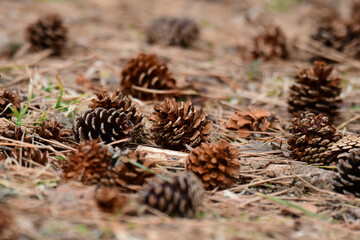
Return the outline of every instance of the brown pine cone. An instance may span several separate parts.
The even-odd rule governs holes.
[[[333,162],[336,158],[336,156],[331,156],[327,154],[327,149],[335,142],[341,139],[342,135],[336,129],[334,125],[330,125],[327,117],[320,115],[322,114],[316,115],[307,111],[307,112],[300,114],[300,116],[292,120],[292,125],[290,128],[290,132],[294,135],[288,140],[289,148],[291,152],[291,157],[296,160],[305,162],[310,163],[319,163],[327,165]]]
[[[132,134],[132,141],[137,142],[141,142],[147,138],[147,135],[144,130],[144,123],[142,123],[143,115],[138,111],[137,107],[128,96],[122,94],[120,90],[116,89],[111,95],[105,90],[97,93],[96,98],[92,99],[92,104],[88,106],[91,109],[95,109],[100,107],[108,110],[114,108],[120,112],[122,112],[126,114],[129,120],[133,123],[134,127]]]
[[[346,22],[340,18],[338,17],[334,17],[337,19],[333,20],[327,19],[323,21],[316,31],[312,36],[312,39],[321,43],[325,46],[328,47],[335,49],[341,52],[348,42],[347,38],[348,32],[348,26]]]
[[[177,102],[174,98],[170,99],[166,99],[163,103],[154,106],[155,112],[148,119],[153,122],[151,129],[156,144],[165,147],[173,149],[186,149],[186,145],[194,147],[207,140],[212,124],[211,120],[207,120],[207,114],[198,110],[190,101],[185,102]]]
[[[30,143],[32,142],[32,138],[26,134],[26,133],[25,129],[14,124],[8,124],[5,126],[1,127],[0,131],[0,135],[3,137],[19,141],[22,141]]]
[[[41,165],[45,166],[48,162],[48,151],[46,150],[39,149],[27,147],[16,147],[11,151],[10,155],[18,161],[22,166],[29,167],[36,166],[32,163],[34,162]]]
[[[150,26],[146,29],[147,41],[150,43],[160,43],[166,45],[176,45],[184,47],[190,46],[194,41],[198,39],[200,32],[198,25],[193,20],[186,18],[165,17],[161,17],[154,20]]]
[[[97,189],[96,190],[95,195],[95,199],[98,207],[103,211],[105,212],[114,213],[122,208],[128,201],[128,197],[124,194],[120,193],[118,189],[113,187],[101,187]]]
[[[349,153],[345,153],[340,155],[337,165],[337,172],[333,180],[332,185],[333,189],[337,192],[345,194],[351,194],[356,197],[360,197],[360,149],[352,149]]]
[[[133,164],[132,162],[139,164],[147,168],[150,168],[154,166],[154,162],[151,161],[146,159],[146,153],[144,152],[132,151],[128,154],[120,157],[116,167],[118,171],[119,177],[123,180],[128,184],[141,185],[145,182],[147,178],[148,178],[154,175],[148,171],[141,168]]]
[[[253,39],[253,49],[252,54],[254,59],[260,58],[266,61],[276,58],[283,59],[288,59],[290,56],[288,49],[285,35],[281,29],[277,26],[269,25],[264,27],[264,31]]]
[[[225,128],[232,130],[236,130],[239,136],[245,138],[252,136],[252,131],[256,131],[265,132],[269,131],[269,129],[274,127],[275,123],[279,119],[275,115],[270,113],[265,110],[259,109],[251,110],[244,112],[236,112],[229,118],[225,124]]]
[[[63,166],[63,178],[68,179],[80,181],[86,184],[95,184],[99,183],[104,175],[106,175],[111,166],[112,160],[112,155],[108,151],[107,147],[104,147],[99,144],[97,140],[93,140],[89,141],[84,141],[79,144],[76,151],[69,152],[67,156],[68,160]]]
[[[206,189],[213,189],[217,187],[221,189],[225,189],[230,187],[238,181],[239,177],[240,164],[239,159],[239,153],[237,148],[233,147],[227,142],[225,140],[221,140],[216,146],[214,143],[208,143],[210,144],[203,143],[198,147],[192,150],[186,161],[186,170],[194,172],[196,176],[200,179]]]
[[[11,105],[11,107],[17,109],[17,111],[20,107],[20,104],[22,100],[22,97],[15,92],[9,90],[4,88],[0,88],[0,117],[4,117],[8,118],[14,115],[9,107],[6,110],[6,108],[10,103]]]
[[[64,48],[67,41],[67,36],[68,30],[63,24],[63,20],[59,15],[55,14],[50,14],[41,18],[34,23],[29,25],[26,30],[26,39],[31,45],[32,50],[36,51],[46,49],[52,49],[54,55],[60,55]]]
[[[42,122],[40,126],[36,126],[35,131],[39,136],[45,139],[51,140],[55,140],[61,142],[66,141],[64,140],[70,136],[71,135],[67,132],[66,132],[64,128],[59,122],[51,120],[47,120],[44,122]]]
[[[330,77],[333,68],[322,61],[316,61],[314,64],[312,69],[303,69],[296,77],[297,84],[293,85],[290,89],[290,95],[288,99],[288,110],[295,116],[304,111],[311,111],[315,113],[321,113],[329,117],[336,115],[338,109],[343,100],[340,97],[341,89],[340,84],[342,79],[335,77]]]
[[[184,174],[179,174],[171,176],[166,180],[162,179],[158,177],[156,180],[152,181],[145,185],[139,195],[140,202],[158,210],[171,216],[190,217],[188,218],[194,217],[202,203],[203,199],[204,190],[196,176],[189,172]]]
[[[356,149],[360,149],[360,137],[353,135],[349,135],[345,136],[338,141],[331,145],[328,149],[328,155],[338,158],[342,157],[343,154],[346,154],[350,152],[351,150]]]
[[[124,140],[115,145],[122,149],[127,145],[125,144],[131,140],[131,133],[133,129],[133,125],[131,121],[130,122],[124,112],[120,112],[113,108],[108,110],[103,108],[95,108],[97,109],[89,110],[85,111],[82,115],[77,117],[75,121],[74,128],[75,140],[79,142],[79,141],[90,140],[100,138],[103,142],[107,143],[111,143],[115,141]]]
[[[133,87],[141,87],[146,89],[165,90],[176,89],[176,81],[171,75],[165,62],[161,62],[157,59],[156,55],[152,54],[147,55],[141,52],[137,57],[130,60],[123,69],[122,74],[120,85],[122,86],[122,90],[124,94],[131,95],[142,100],[162,99],[167,96],[163,94],[149,93],[134,89]]]

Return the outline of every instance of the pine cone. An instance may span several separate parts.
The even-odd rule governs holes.
[[[198,110],[190,101],[185,102],[176,102],[174,98],[170,99],[166,99],[162,104],[157,104],[154,108],[155,112],[149,118],[153,123],[151,130],[155,139],[156,144],[173,149],[185,149],[187,145],[194,147],[207,140],[212,124],[211,120],[207,120],[207,114]]]
[[[14,124],[7,124],[6,126],[1,128],[0,131],[0,135],[6,138],[13,139],[13,140],[22,141],[26,142],[31,143],[32,141],[31,137],[26,134],[25,129]]]
[[[142,123],[143,115],[138,111],[137,107],[128,96],[122,94],[119,89],[118,89],[113,92],[111,96],[107,90],[96,93],[96,98],[92,99],[92,104],[88,106],[91,109],[95,109],[100,107],[108,110],[114,107],[117,111],[125,113],[130,121],[133,123],[134,127],[132,134],[132,141],[137,142],[141,142],[147,138],[146,134],[144,130],[144,124]]]
[[[67,163],[63,167],[63,178],[81,181],[85,184],[95,184],[100,182],[103,176],[105,176],[111,166],[112,160],[112,155],[108,151],[107,147],[104,147],[98,144],[98,140],[94,140],[90,141],[85,141],[81,142],[76,151],[72,151],[67,154],[68,159]]]
[[[275,115],[270,113],[265,110],[259,109],[251,110],[245,112],[236,112],[229,118],[225,124],[226,128],[232,130],[237,130],[238,136],[245,138],[250,137],[252,133],[250,132],[254,131],[267,132],[270,128],[274,127],[275,122],[279,119]]]
[[[186,161],[186,170],[194,172],[197,177],[201,180],[203,184],[206,189],[213,189],[217,187],[221,189],[225,189],[230,187],[238,181],[239,177],[240,164],[238,159],[239,155],[237,148],[232,147],[229,143],[222,139],[217,146],[213,143],[207,144],[203,143],[198,147],[192,150]]]
[[[146,159],[146,154],[145,152],[141,152],[135,151],[137,152],[130,152],[128,155],[120,157],[117,166],[118,173],[120,178],[126,182],[128,184],[141,185],[145,182],[147,178],[153,176],[153,174],[139,167],[134,165],[132,162],[138,163],[147,168],[151,168],[154,164],[155,163],[151,161]]]
[[[341,89],[340,84],[342,79],[335,77],[329,77],[333,69],[324,62],[316,61],[313,66],[313,69],[303,69],[296,77],[297,84],[293,85],[290,89],[290,95],[288,99],[288,111],[294,115],[306,110],[317,113],[321,113],[329,117],[335,115],[342,101],[340,97]]]
[[[285,59],[289,59],[289,53],[287,47],[286,37],[283,32],[278,26],[269,25],[264,28],[264,32],[255,37],[253,41],[253,49],[252,54],[254,59],[261,58],[266,61],[276,58]]]
[[[96,190],[95,194],[95,198],[97,205],[101,210],[105,212],[114,213],[120,209],[128,202],[128,198],[125,194],[121,194],[117,188],[109,187],[101,187]]]
[[[160,62],[154,54],[147,55],[140,53],[137,57],[130,60],[124,68],[122,72],[122,76],[120,85],[122,86],[122,90],[124,94],[131,95],[142,100],[162,99],[162,98],[166,97],[164,94],[148,93],[134,89],[133,86],[140,87],[148,89],[165,90],[176,89],[176,80],[170,76],[172,75],[168,70],[166,63]]]
[[[11,151],[10,155],[14,158],[25,167],[30,167],[34,166],[32,162],[45,166],[48,162],[48,151],[34,148],[22,147],[16,147]],[[22,157],[22,159],[19,158]]]
[[[348,27],[347,23],[341,19],[337,17],[336,18],[335,20],[331,20],[327,19],[320,25],[316,31],[317,32],[312,35],[312,39],[321,43],[325,46],[328,47],[335,49],[339,51],[342,51],[344,47],[347,43]]]
[[[349,135],[345,136],[338,141],[331,145],[328,149],[328,155],[336,157],[336,158],[340,158],[343,154],[346,154],[350,152],[351,150],[360,148],[360,137],[353,135]]]
[[[16,109],[18,109],[20,108],[20,104],[22,100],[22,97],[15,92],[9,90],[4,88],[0,88],[0,117],[4,117],[8,118],[12,116],[13,114],[10,108],[5,109],[9,104],[13,104],[11,106]]]
[[[40,126],[36,126],[35,131],[39,136],[45,139],[52,140],[52,139],[57,141],[62,142],[66,140],[70,135],[68,132],[66,132],[64,128],[59,122],[51,120],[47,120],[44,122],[42,122]]]
[[[52,49],[54,55],[60,55],[64,48],[67,41],[67,34],[68,30],[63,24],[63,20],[59,15],[55,14],[51,14],[43,17],[34,23],[29,25],[26,31],[26,39],[31,45],[32,50],[36,51],[46,49]]]
[[[352,194],[357,197],[360,197],[360,149],[353,149],[348,153],[342,154],[338,161],[337,168],[337,172],[334,179],[332,183],[333,189],[337,192],[345,194]]]
[[[339,140],[342,136],[336,129],[334,125],[330,125],[327,117],[320,115],[322,114],[316,115],[307,111],[307,112],[300,114],[300,116],[292,120],[292,125],[289,132],[294,135],[288,140],[289,148],[291,152],[291,157],[296,160],[305,162],[310,163],[320,163],[326,165],[330,164],[335,160],[335,156],[329,156],[326,151],[333,143]]]
[[[184,47],[190,46],[194,41],[198,39],[200,31],[198,25],[193,20],[186,18],[165,17],[161,17],[154,20],[150,26],[146,29],[147,41],[150,43],[160,43],[166,45],[176,45]]]
[[[133,124],[128,119],[124,112],[120,112],[113,108],[108,110],[103,108],[97,108],[93,110],[89,110],[85,111],[82,115],[77,117],[75,121],[74,129],[75,139],[77,141],[90,140],[99,138],[106,143],[110,143],[115,141],[124,140],[116,145],[122,149],[126,146],[126,143],[131,140],[131,133],[133,128]]]
[[[168,181],[163,179],[158,178],[154,181],[152,181],[145,185],[139,194],[140,198],[140,202],[165,213],[171,216],[190,217],[194,217],[202,203],[204,191],[199,180],[191,173],[184,174],[174,175],[169,177]]]

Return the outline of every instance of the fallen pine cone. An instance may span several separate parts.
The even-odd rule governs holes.
[[[348,153],[353,150],[356,149],[360,149],[360,137],[353,135],[349,135],[345,136],[338,141],[331,145],[328,149],[328,155],[337,159],[341,157],[343,156],[341,155]]]
[[[12,116],[13,116],[13,114],[11,110],[8,106],[10,103],[11,105],[11,107],[17,109],[17,111],[20,107],[20,104],[22,100],[22,97],[15,92],[4,88],[0,88],[0,117],[4,117],[8,118]],[[8,107],[7,109],[5,108]]]
[[[159,177],[145,185],[139,195],[140,202],[167,214],[171,216],[189,217],[190,218],[194,217],[202,203],[203,199],[204,190],[199,180],[193,174],[188,172],[189,173],[169,176],[168,180],[160,179]]]
[[[285,35],[281,29],[277,26],[272,25],[268,25],[264,27],[264,31],[253,39],[253,49],[252,54],[254,59],[260,58],[266,61],[276,58],[281,59],[288,59],[290,55],[288,49]]]
[[[128,198],[125,194],[121,193],[120,193],[118,189],[113,187],[98,187],[100,188],[96,189],[95,196],[95,200],[97,204],[97,205],[102,211],[110,213],[114,213],[118,211],[128,202]]]
[[[50,140],[55,140],[61,142],[65,141],[70,135],[68,132],[66,132],[64,128],[59,122],[51,120],[46,120],[39,125],[41,126],[36,126],[35,131],[39,136],[45,139]]]
[[[176,81],[168,70],[166,63],[162,62],[157,59],[156,55],[152,54],[147,55],[141,52],[137,57],[132,59],[128,61],[122,72],[120,85],[121,85],[123,93],[127,95],[131,95],[142,100],[162,99],[167,96],[163,94],[150,93],[138,90],[132,87],[141,87],[147,89],[163,90],[167,90],[176,89]]]
[[[239,159],[239,153],[237,148],[233,147],[227,142],[225,140],[221,140],[216,146],[214,143],[208,143],[210,144],[203,143],[192,151],[189,155],[186,161],[186,171],[192,171],[199,178],[206,189],[213,189],[217,187],[221,189],[225,189],[230,187],[236,183],[239,179],[240,164]]]
[[[288,111],[295,116],[304,111],[310,111],[318,114],[320,113],[330,118],[336,115],[338,109],[343,100],[340,97],[341,89],[340,85],[341,83],[341,79],[337,77],[330,77],[333,68],[322,61],[316,61],[311,69],[303,69],[296,76],[296,82],[290,89],[290,94],[288,100]]]
[[[333,178],[332,186],[335,191],[340,193],[353,195],[356,197],[360,197],[360,149],[352,149],[350,152],[341,154],[338,161],[337,166],[337,172],[334,179]]]
[[[119,141],[119,143],[115,145],[122,149],[125,148],[127,143],[131,140],[131,136],[133,128],[132,122],[128,120],[126,113],[120,112],[113,108],[108,110],[100,107],[93,110],[89,110],[85,111],[82,115],[76,118],[73,131],[75,135],[75,140],[78,141],[91,140],[99,138],[106,143],[111,143],[117,141]]]
[[[33,51],[37,51],[45,49],[52,49],[54,55],[60,55],[64,48],[67,41],[67,36],[68,30],[63,24],[63,20],[59,15],[55,14],[50,14],[41,18],[34,23],[29,25],[26,30],[26,37],[27,41],[31,44],[31,48]]]
[[[191,147],[196,147],[202,142],[206,141],[212,125],[211,121],[207,119],[207,114],[197,109],[190,101],[185,102],[178,102],[174,98],[170,99],[167,99],[163,102],[153,107],[155,111],[148,119],[153,122],[151,129],[155,141],[158,145],[172,149],[185,149],[187,144]]]
[[[290,128],[290,132],[293,136],[288,140],[289,148],[291,152],[291,157],[296,160],[305,162],[310,163],[318,163],[326,165],[330,164],[336,160],[336,156],[328,155],[327,149],[336,142],[342,138],[342,134],[337,131],[334,125],[329,124],[329,119],[321,114],[317,115],[313,113],[307,111],[307,112],[300,114],[300,116],[293,119],[292,121],[292,125]]]
[[[11,151],[10,156],[14,158],[20,163],[22,163],[22,166],[29,167],[30,167],[34,166],[33,162],[44,166],[48,163],[48,152],[49,151],[36,148],[24,147],[16,147]]]
[[[240,137],[245,138],[250,137],[253,131],[265,132],[269,131],[269,129],[275,127],[275,122],[279,120],[275,115],[270,113],[265,110],[259,109],[250,110],[245,112],[239,112],[241,111],[236,112],[229,118],[225,124],[225,128],[232,130],[237,130],[236,131]]]
[[[150,43],[160,43],[166,45],[176,45],[184,47],[190,46],[199,36],[200,31],[198,25],[192,20],[188,18],[163,17],[162,17],[161,17],[154,20],[150,26],[146,29],[147,41]]]
[[[107,110],[112,109],[116,109],[117,111],[125,113],[129,120],[133,123],[134,127],[132,131],[132,142],[142,142],[148,138],[147,133],[145,133],[143,119],[143,115],[138,111],[137,107],[127,95],[123,95],[119,89],[117,89],[111,94],[106,90],[96,93],[96,98],[92,99],[92,104],[88,106],[90,109],[103,108]]]

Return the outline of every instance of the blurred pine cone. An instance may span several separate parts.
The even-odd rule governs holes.
[[[41,18],[34,23],[29,25],[26,30],[26,39],[31,45],[32,50],[36,51],[46,49],[52,49],[54,55],[60,55],[64,48],[67,41],[67,36],[68,30],[63,24],[63,20],[59,15],[55,14],[50,14]]]
[[[26,134],[26,133],[25,129],[14,124],[8,124],[0,128],[0,135],[3,137],[19,141],[29,142],[28,143],[32,142],[32,138]]]
[[[46,120],[39,125],[41,126],[36,126],[35,131],[39,136],[45,139],[50,140],[55,140],[61,142],[65,141],[70,135],[68,132],[66,132],[64,128],[59,122],[51,120]]]
[[[206,189],[213,189],[217,187],[221,189],[225,189],[230,187],[238,181],[239,177],[240,163],[238,158],[239,154],[237,148],[233,147],[227,142],[225,140],[221,140],[216,146],[214,143],[208,143],[210,144],[203,143],[198,147],[192,150],[186,161],[186,170],[194,172],[196,176],[200,179]]]
[[[337,172],[334,178],[332,183],[333,189],[337,192],[345,194],[352,194],[356,197],[360,197],[360,149],[353,149],[348,153],[342,154],[339,158],[337,165]]]
[[[11,105],[11,107],[17,109],[17,111],[20,107],[20,104],[22,100],[22,97],[15,92],[4,88],[0,88],[0,117],[4,117],[8,118],[12,116],[13,114],[10,108],[8,106],[7,110],[6,108],[10,103]]]
[[[134,164],[134,163],[139,164],[147,168],[152,168],[150,167],[154,166],[154,162],[151,161],[146,159],[146,153],[144,152],[135,151],[135,152],[131,151],[129,154],[120,157],[116,167],[119,177],[123,180],[128,184],[141,185],[144,183],[147,178],[153,176],[153,174],[135,165]]]
[[[77,117],[75,121],[74,128],[75,140],[77,141],[90,140],[100,138],[103,142],[107,143],[111,143],[115,141],[124,140],[115,145],[122,149],[127,145],[125,144],[131,140],[131,133],[133,129],[133,125],[131,121],[128,120],[127,116],[124,112],[120,112],[113,108],[108,110],[103,108],[95,108],[97,109],[89,110],[85,111],[82,115]]]
[[[288,50],[286,37],[282,30],[277,26],[271,25],[267,25],[269,26],[264,27],[264,31],[253,39],[253,47],[252,54],[254,59],[260,58],[266,61],[276,58],[283,59],[288,59],[290,56]]]
[[[100,107],[108,110],[113,108],[120,112],[122,112],[126,114],[129,120],[133,123],[134,127],[132,133],[132,141],[137,142],[141,142],[147,138],[147,134],[145,132],[144,127],[142,121],[144,116],[138,111],[137,107],[128,96],[122,94],[120,90],[116,89],[111,95],[105,90],[97,93],[96,98],[92,99],[92,104],[88,106],[91,109],[95,109]]]
[[[150,93],[144,92],[133,88],[133,86],[137,87],[141,87],[146,89],[165,90],[170,90],[176,88],[176,81],[171,75],[165,62],[161,62],[157,59],[156,55],[152,54],[147,55],[141,52],[137,57],[132,59],[127,63],[122,72],[122,76],[120,84],[122,86],[122,90],[124,94],[131,95],[142,100],[162,99],[167,96],[163,94]]]
[[[356,149],[360,149],[360,137],[353,135],[348,135],[346,136],[345,136],[338,141],[331,145],[328,149],[328,153],[329,155],[334,157],[339,158],[344,154],[346,154],[350,152],[351,150]]]
[[[122,208],[128,201],[128,199],[126,195],[119,192],[120,191],[116,188],[110,187],[101,187],[97,189],[96,190],[95,195],[95,199],[98,207],[103,211],[105,212],[114,213]]]
[[[269,129],[274,127],[275,123],[279,119],[272,114],[265,110],[261,109],[255,109],[244,112],[236,112],[229,118],[225,124],[225,128],[232,130],[236,130],[239,136],[243,138],[251,137],[253,131],[267,132]]]
[[[191,19],[185,18],[165,17],[161,17],[154,20],[150,26],[146,29],[147,41],[150,43],[160,43],[166,45],[176,45],[184,47],[190,46],[194,41],[198,39],[200,32],[199,27],[196,22]]]
[[[156,144],[173,149],[185,149],[187,145],[194,147],[207,140],[212,124],[211,120],[207,120],[207,114],[198,110],[190,101],[185,102],[177,102],[174,98],[170,99],[166,99],[163,103],[154,106],[155,112],[148,119],[153,122],[151,129]]]
[[[339,140],[342,136],[336,129],[334,125],[330,125],[327,117],[320,115],[322,114],[316,115],[308,111],[304,113],[301,113],[299,117],[294,118],[292,121],[292,125],[290,128],[290,132],[294,135],[288,140],[289,148],[291,152],[291,157],[296,160],[305,162],[310,163],[320,163],[326,165],[330,164],[335,160],[336,156],[329,156],[326,151],[335,142]]]
[[[301,112],[306,111],[311,111],[315,113],[321,113],[329,117],[336,115],[338,109],[343,100],[340,97],[341,89],[340,84],[342,79],[335,77],[330,77],[333,68],[322,61],[316,61],[314,64],[312,69],[303,69],[296,77],[297,84],[293,85],[290,89],[290,94],[288,100],[288,110],[295,116]]]
[[[41,165],[45,166],[48,162],[48,152],[49,151],[40,149],[27,147],[16,147],[11,151],[10,155],[14,158],[20,163],[22,164],[22,166],[29,167],[36,166],[32,163],[34,162]],[[21,157],[22,159],[19,158]]]
[[[312,39],[321,43],[325,46],[328,47],[335,49],[339,51],[342,51],[344,47],[348,42],[347,41],[348,27],[347,23],[343,20],[337,17],[334,17],[337,19],[333,20],[327,19],[323,21],[323,23],[317,28],[316,33],[312,34]]]
[[[68,160],[63,166],[63,177],[66,179],[78,180],[86,184],[95,184],[101,182],[101,178],[106,175],[107,172],[111,166],[112,160],[112,155],[108,151],[107,147],[104,147],[99,144],[97,140],[92,140],[90,141],[83,141],[77,146],[77,150],[69,152],[67,156]]]
[[[196,176],[188,172],[189,173],[170,176],[168,180],[160,179],[159,176],[156,180],[152,181],[145,185],[139,195],[140,202],[158,210],[171,216],[190,217],[188,218],[194,217],[202,203],[204,190]]]

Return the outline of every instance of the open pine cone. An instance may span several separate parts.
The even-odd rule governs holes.
[[[177,102],[174,98],[170,99],[166,99],[163,103],[154,106],[155,112],[148,119],[153,122],[151,129],[156,144],[173,149],[185,149],[187,145],[194,147],[207,140],[212,124],[211,120],[207,120],[207,114],[198,110],[190,101],[185,102]]]
[[[92,104],[88,106],[91,109],[95,109],[100,107],[108,110],[113,108],[120,112],[122,112],[126,114],[129,120],[133,123],[134,127],[132,133],[132,141],[137,142],[141,142],[147,137],[144,128],[142,121],[144,116],[138,111],[137,107],[128,96],[122,94],[120,90],[116,89],[111,96],[107,90],[98,92],[96,95],[96,98],[92,99]]]
[[[338,141],[331,145],[328,149],[328,155],[333,156],[331,157],[341,158],[343,154],[347,154],[348,153],[352,150],[355,149],[360,149],[360,137],[353,135],[348,135],[346,136],[345,136]]]
[[[237,148],[233,147],[227,142],[225,140],[221,140],[216,146],[214,143],[208,143],[210,144],[203,143],[198,147],[192,150],[186,161],[186,170],[194,172],[196,176],[200,179],[206,189],[212,189],[218,187],[221,189],[225,189],[232,186],[238,181],[239,177],[240,164],[238,159],[239,155]]]
[[[10,108],[6,108],[10,103],[12,107],[16,109],[18,109],[20,108],[20,104],[22,100],[22,97],[15,92],[9,90],[4,88],[0,88],[0,117],[4,117],[8,118],[12,116],[13,114]]]
[[[151,168],[154,164],[155,163],[151,161],[146,159],[146,153],[144,152],[135,151],[135,152],[131,151],[130,153],[124,156],[121,156],[116,164],[116,168],[118,172],[120,178],[126,182],[128,184],[142,185],[148,177],[154,176],[153,175],[153,174],[139,167],[134,165],[132,162],[140,164],[145,167],[147,168]]]
[[[322,113],[329,117],[331,117],[335,115],[342,101],[340,97],[341,89],[340,84],[342,79],[335,77],[330,77],[333,68],[322,61],[316,61],[314,64],[312,69],[303,69],[296,77],[297,84],[293,85],[290,89],[290,95],[288,99],[288,110],[295,116],[301,112],[306,111],[311,111],[315,113]]]
[[[6,124],[5,126],[1,126],[0,131],[0,135],[6,138],[13,139],[13,140],[22,141],[30,143],[32,142],[32,138],[26,134],[26,133],[25,129],[14,124]]]
[[[122,88],[123,93],[144,100],[161,99],[167,96],[163,94],[149,93],[138,90],[132,87],[141,87],[146,89],[165,90],[176,89],[176,81],[171,75],[165,62],[161,62],[157,59],[156,55],[152,54],[147,55],[141,52],[137,57],[130,60],[126,65],[123,70],[120,84]]]
[[[166,180],[158,178],[144,186],[141,192],[139,192],[139,196],[140,202],[158,210],[171,216],[190,217],[188,218],[194,217],[202,203],[204,190],[196,176],[191,173],[187,173],[185,174],[179,174],[171,176]]]
[[[36,51],[46,49],[52,49],[54,55],[60,55],[64,48],[67,41],[67,34],[68,30],[63,24],[63,20],[59,15],[55,14],[50,14],[41,18],[33,24],[30,24],[26,30],[26,39],[31,45],[32,50]]]
[[[41,165],[45,166],[48,162],[48,151],[35,148],[25,147],[16,147],[11,151],[10,156],[14,158],[20,163],[22,163],[22,166],[29,167],[35,166],[34,162]],[[21,157],[22,159],[19,158]]]
[[[35,131],[39,136],[45,139],[50,140],[55,140],[61,142],[65,141],[65,139],[69,137],[70,133],[66,132],[64,128],[59,122],[51,120],[46,120],[39,125],[41,126],[36,126]]]
[[[77,141],[90,140],[100,138],[103,142],[107,143],[111,143],[115,141],[124,140],[115,145],[121,148],[121,149],[125,147],[127,142],[131,141],[131,133],[133,129],[133,125],[131,121],[129,121],[127,116],[124,112],[120,112],[113,108],[108,110],[103,108],[95,108],[97,109],[89,110],[85,111],[82,115],[77,117],[75,121],[74,128],[75,140]]]
[[[63,178],[75,180],[80,181],[86,184],[94,184],[99,183],[106,174],[111,166],[112,162],[112,156],[109,152],[107,148],[100,145],[97,140],[93,140],[89,141],[84,141],[79,144],[76,151],[69,152],[67,156],[68,160],[63,166]]]
[[[276,58],[281,59],[289,59],[289,53],[287,47],[286,37],[282,30],[278,27],[273,25],[269,25],[264,28],[264,32],[256,36],[253,40],[253,47],[252,54],[254,59],[260,58],[266,61]]]
[[[150,26],[146,29],[147,41],[150,43],[160,43],[166,45],[176,45],[186,47],[191,45],[199,36],[200,31],[198,25],[193,20],[186,18],[165,17],[161,17],[154,20]]]
[[[336,156],[332,156],[327,154],[327,149],[335,142],[339,140],[342,136],[336,129],[334,125],[330,125],[327,117],[320,115],[322,114],[316,115],[307,111],[307,112],[300,114],[300,116],[293,119],[292,124],[290,131],[293,135],[288,141],[289,147],[290,152],[291,150],[291,157],[296,160],[305,162],[310,163],[319,163],[327,165],[333,162],[336,158]]]
[[[360,149],[352,149],[349,153],[345,153],[340,155],[337,165],[337,172],[333,180],[332,185],[334,190],[340,193],[348,194],[352,194],[356,197],[360,197]]]
[[[239,136],[245,138],[250,137],[252,133],[250,132],[254,131],[267,132],[270,128],[274,127],[274,123],[279,119],[272,114],[265,110],[259,109],[255,109],[244,112],[237,111],[229,118],[225,124],[225,128],[232,130],[236,130]]]

